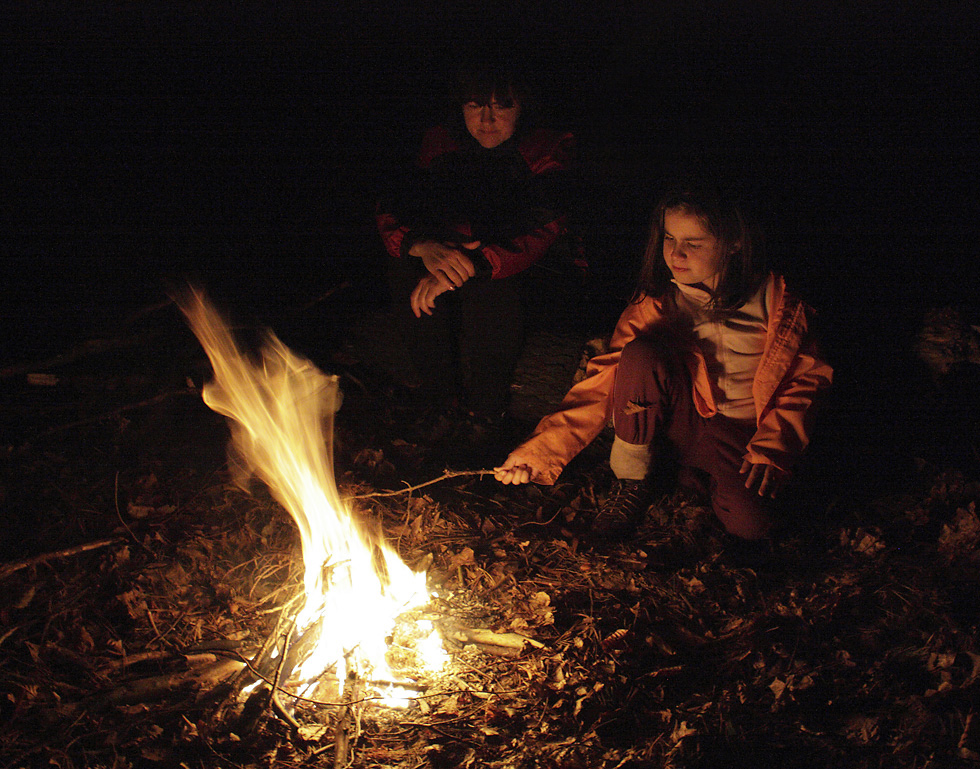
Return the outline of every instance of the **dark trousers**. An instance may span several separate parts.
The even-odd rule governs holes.
[[[435,405],[448,404],[454,400],[475,413],[486,416],[500,415],[506,408],[513,372],[524,343],[524,315],[522,303],[522,274],[496,280],[485,277],[472,278],[455,290],[445,292],[437,298],[433,314],[415,318],[409,300],[418,280],[426,274],[419,258],[390,259],[389,279],[395,315],[425,392]]]
[[[705,474],[713,511],[729,533],[747,539],[757,539],[765,536],[771,527],[771,514],[766,500],[745,488],[746,476],[740,474],[744,453],[755,428],[719,414],[707,419],[699,414],[693,402],[690,374],[668,333],[637,338],[625,346],[618,366],[613,397],[615,433],[627,443],[652,446],[654,464],[667,459],[669,453],[681,467],[693,469]]]

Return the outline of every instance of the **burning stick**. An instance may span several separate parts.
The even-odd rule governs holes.
[[[404,493],[408,493],[451,478],[466,476],[481,476],[494,474],[494,470],[490,469],[485,470],[465,471],[454,471],[446,470],[441,476],[416,485],[392,491],[367,493],[359,495],[352,495],[346,498],[350,500],[394,496]]]
[[[361,683],[352,670],[348,675],[344,686],[343,697],[343,711],[335,731],[335,746],[334,769],[342,769],[347,766],[351,744],[355,741],[359,730],[359,719],[356,704],[361,698],[360,693]]]

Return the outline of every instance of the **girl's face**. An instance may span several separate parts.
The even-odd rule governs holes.
[[[474,100],[463,104],[463,114],[466,128],[476,141],[484,148],[491,149],[498,146],[512,137],[515,131],[520,114],[520,105],[515,102],[509,107],[503,106],[493,97],[489,103],[481,104]]]
[[[711,291],[717,287],[726,254],[725,244],[710,232],[704,225],[699,217],[684,208],[670,208],[664,212],[664,223],[663,254],[667,266],[677,282],[686,285],[702,284]]]

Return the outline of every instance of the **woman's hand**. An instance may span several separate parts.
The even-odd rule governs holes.
[[[419,282],[411,294],[410,300],[413,313],[420,318],[422,313],[431,315],[435,305],[435,299],[443,293],[449,290],[453,290],[453,286],[433,275],[425,275]]]
[[[748,476],[745,483],[745,488],[751,490],[757,487],[759,496],[767,496],[774,499],[787,476],[785,472],[770,464],[760,463],[754,464],[745,459],[739,472]]]
[[[519,448],[509,455],[505,462],[500,467],[494,468],[494,478],[504,484],[512,484],[516,485],[523,484],[533,481],[539,474],[539,470],[534,465],[533,461],[522,455]]]
[[[447,284],[447,288],[460,287],[469,279],[475,275],[475,268],[470,258],[463,251],[470,250],[480,247],[480,242],[476,241],[460,245],[453,245],[432,241],[420,241],[412,246],[408,253],[413,256],[421,258],[428,272],[433,276]]]

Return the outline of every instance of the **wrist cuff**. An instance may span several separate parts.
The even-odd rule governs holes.
[[[418,242],[422,239],[419,235],[408,232],[403,238],[399,249],[401,258],[410,258],[409,250]]]
[[[475,269],[475,277],[492,277],[493,270],[493,266],[483,253],[482,249],[479,248],[468,252]]]

